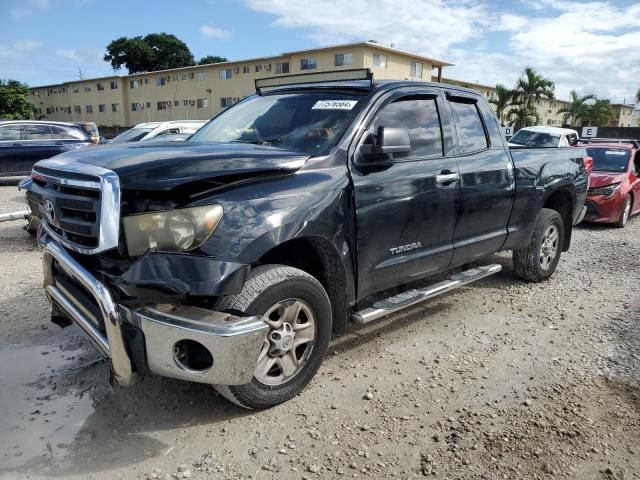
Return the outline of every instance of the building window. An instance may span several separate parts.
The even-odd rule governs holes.
[[[167,110],[169,105],[170,105],[170,102],[166,101],[157,101],[157,110]]]
[[[289,62],[279,62],[281,63],[276,63],[276,74],[284,74],[289,73]]]
[[[120,109],[119,104],[120,103],[113,103],[111,104],[112,112],[119,112]]]
[[[219,71],[219,78],[224,80],[225,79],[231,79],[232,77],[232,69],[228,68],[230,69],[223,69]]]
[[[189,105],[189,100],[185,99],[182,102],[182,106],[184,107],[188,107]]]
[[[342,53],[340,54],[336,54],[335,57],[335,66],[339,66],[352,65],[353,63],[353,57],[352,53]]]
[[[206,78],[206,72],[197,72],[195,75],[195,79],[199,81],[204,81]]]
[[[136,102],[131,104],[132,110],[133,112],[141,111],[144,109],[144,105],[142,103]]]
[[[410,76],[414,78],[422,78],[423,70],[423,64],[419,62],[411,62],[411,67]],[[488,96],[488,92],[485,92],[485,96]]]
[[[134,80],[130,80],[129,84],[131,89],[136,89],[140,87],[140,80],[138,79]]]
[[[98,106],[98,110],[100,113],[104,113],[106,108],[106,105],[104,104],[99,104]]]
[[[222,97],[221,100],[221,107],[223,108],[227,108],[233,105],[234,103],[234,97]]]
[[[242,68],[243,74],[249,74],[250,72],[250,67],[248,66],[243,66]]]
[[[110,84],[110,89],[113,90],[118,89],[118,82],[116,81],[111,81]]]
[[[373,64],[374,66],[386,68],[387,66],[387,56],[382,54],[374,54],[373,57]]]
[[[306,58],[300,59],[300,70],[312,70],[317,68],[317,63],[315,58],[313,57],[308,57],[310,58]]]
[[[146,102],[146,108],[151,108],[151,102]]]
[[[256,65],[255,68],[255,72],[258,73],[262,71],[262,65],[260,64],[261,65]]]
[[[102,91],[106,88],[104,88],[104,84],[100,82],[98,82],[97,84],[96,82],[96,87],[97,91]]]
[[[164,77],[157,77],[156,80],[156,86],[162,86],[166,85],[166,77],[162,76]]]
[[[85,108],[86,113],[93,113],[92,105],[86,105]]]
[[[201,109],[202,108],[208,108],[208,99],[204,98],[199,98],[201,99],[197,99],[197,108]]]
[[[75,105],[74,108],[74,112],[78,114],[82,113],[81,112],[81,106],[77,105]]]
[[[78,86],[74,86],[76,87],[73,87],[73,93],[79,93],[80,90]]]
[[[174,107],[179,107],[180,105],[180,104],[179,100],[174,100]]]
[[[84,92],[91,92],[91,90],[92,90],[90,85],[84,85]]]
[[[149,78],[144,78],[144,84],[147,85],[151,82],[150,81]]]
[[[187,74],[185,73],[183,73],[181,77],[181,80],[186,81],[188,78]]]

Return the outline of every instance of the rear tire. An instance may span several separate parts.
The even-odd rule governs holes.
[[[513,261],[516,274],[521,278],[530,282],[540,282],[550,277],[555,271],[559,261],[564,241],[564,223],[559,213],[554,210],[543,208],[540,214],[530,242],[526,248],[513,251]]]
[[[214,385],[215,389],[224,397],[239,406],[250,409],[265,409],[284,402],[300,393],[317,372],[326,354],[331,336],[332,317],[330,301],[323,287],[314,277],[299,269],[280,265],[263,265],[251,270],[240,294],[220,298],[214,306],[215,311],[238,311],[253,315],[260,315],[271,326],[258,358],[253,380],[247,385]]]
[[[627,195],[622,209],[618,220],[614,225],[619,228],[624,228],[631,214],[632,202],[631,196]]]

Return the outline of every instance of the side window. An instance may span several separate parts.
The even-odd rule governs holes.
[[[83,140],[84,138],[82,132],[75,130],[57,126],[52,126],[53,138],[56,139],[64,139]]]
[[[51,133],[51,127],[48,125],[28,125],[25,127],[26,131],[27,140],[49,140],[52,138]]]
[[[374,134],[380,126],[391,128],[403,128],[408,130],[412,148],[410,156],[433,158],[443,156],[443,145],[439,114],[435,98],[429,98],[417,96],[401,98],[388,104],[383,108],[374,122]]]
[[[6,125],[4,126],[0,126],[0,141],[19,141],[21,138],[21,125]]]
[[[479,112],[475,103],[465,103],[454,101],[450,101],[453,113],[458,139],[460,154],[465,154],[480,151],[488,148],[488,143],[486,133]]]

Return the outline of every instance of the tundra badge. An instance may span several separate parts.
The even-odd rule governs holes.
[[[393,247],[389,249],[392,255],[396,255],[395,254],[407,252],[412,250],[417,249],[422,247],[421,242],[415,242],[413,243],[396,247]]]

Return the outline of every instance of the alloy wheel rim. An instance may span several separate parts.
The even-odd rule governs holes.
[[[255,379],[259,382],[266,385],[277,386],[289,381],[299,373],[307,362],[313,349],[316,333],[316,319],[310,307],[303,301],[299,299],[288,299],[274,304],[261,318],[268,324],[269,329],[259,355],[254,375]]]
[[[550,225],[544,233],[542,240],[539,261],[540,259],[540,264],[543,270],[548,270],[555,258],[558,250],[558,245],[559,235],[557,227],[554,225]]]

